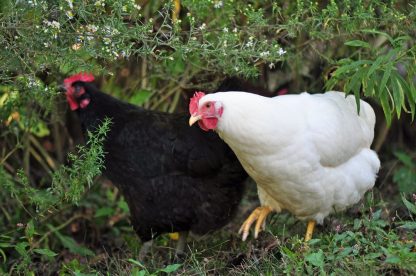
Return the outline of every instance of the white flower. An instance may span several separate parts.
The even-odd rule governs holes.
[[[37,6],[37,1],[35,0],[29,0],[28,3],[29,5],[33,7]]]
[[[223,7],[223,1],[218,1],[214,4],[214,8],[218,9],[219,8]]]
[[[265,51],[260,53],[260,57],[265,57],[271,54],[270,53],[269,51]]]
[[[245,46],[248,47],[252,47],[253,45],[253,44],[252,40],[249,40],[246,44]]]
[[[56,29],[60,29],[60,23],[54,20],[52,21],[44,20],[43,23],[48,26]]]
[[[93,33],[96,33],[94,32],[98,31],[98,26],[90,24],[86,26],[87,30]]]
[[[281,56],[283,55],[288,51],[286,51],[281,48],[278,50],[278,54]]]
[[[224,33],[228,33],[228,28],[226,27],[224,27],[223,30]]]
[[[110,44],[111,40],[110,38],[107,37],[103,38],[104,45],[105,43],[106,45]]]
[[[28,77],[28,87],[32,88],[35,87],[39,86],[39,85],[36,80],[32,77]]]
[[[270,63],[268,67],[270,68],[268,69],[272,69],[275,68],[275,64],[274,63]]]
[[[71,11],[67,11],[65,12],[68,18],[71,19],[74,17],[73,14],[73,12]]]
[[[72,10],[73,8],[73,0],[66,0],[66,2],[67,2],[70,9]]]
[[[238,31],[236,27],[233,29],[234,34],[235,33],[237,33],[237,31]]]
[[[201,31],[206,29],[206,25],[204,22],[199,28]]]

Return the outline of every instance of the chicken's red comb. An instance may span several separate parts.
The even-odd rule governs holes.
[[[205,96],[205,93],[201,92],[195,92],[193,97],[190,99],[189,110],[189,111],[191,115],[195,114],[198,110],[198,103],[200,99],[204,96]]]
[[[67,89],[75,82],[79,81],[86,82],[91,82],[95,80],[94,76],[90,73],[81,72],[81,73],[76,74],[64,79],[64,85]]]

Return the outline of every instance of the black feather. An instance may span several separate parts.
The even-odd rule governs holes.
[[[104,146],[106,154],[104,175],[110,179],[121,191],[129,205],[133,227],[142,241],[147,241],[163,233],[181,231],[189,231],[201,235],[220,228],[230,221],[236,210],[241,199],[243,190],[242,183],[248,176],[229,147],[213,132],[206,133],[197,126],[189,127],[188,122],[189,114],[171,114],[146,110],[121,101],[101,92],[91,83],[77,82],[72,85],[83,87],[86,92],[78,100],[89,98],[90,102],[86,107],[77,110],[84,131],[94,130],[105,117],[111,118],[112,125]]]

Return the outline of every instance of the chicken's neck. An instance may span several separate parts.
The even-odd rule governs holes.
[[[111,119],[112,122],[118,121],[122,117],[127,115],[125,114],[131,110],[135,110],[139,111],[140,108],[130,104],[124,102],[104,93],[98,91],[91,94],[91,100],[89,105],[83,109],[79,109],[79,115],[84,128],[87,130],[93,130],[107,118]]]

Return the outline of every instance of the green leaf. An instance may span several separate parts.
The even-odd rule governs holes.
[[[377,220],[380,219],[381,215],[381,211],[383,210],[379,209],[377,210],[372,214],[372,218],[373,220]]]
[[[53,257],[57,255],[58,254],[54,252],[49,249],[45,249],[47,248],[43,249],[34,249],[33,251],[39,254],[44,255],[49,257]]]
[[[370,44],[364,41],[358,40],[353,40],[343,43],[348,46],[357,47],[361,47],[370,48]]]
[[[416,222],[410,221],[407,222],[400,226],[400,228],[408,229],[411,230],[415,230],[416,228]]]
[[[395,151],[394,154],[400,161],[408,167],[411,168],[415,168],[416,164],[412,161],[412,157],[405,153],[400,151]]]
[[[134,267],[131,272],[131,275],[134,276],[142,276],[149,275],[149,273],[145,270],[141,270],[136,267]]]
[[[359,68],[358,68],[354,75],[353,75],[351,79],[346,86],[345,90],[344,92],[348,93],[353,90],[354,94],[356,90],[359,90],[359,86],[361,82],[361,78],[365,73],[363,69]]]
[[[109,207],[105,207],[98,209],[96,212],[94,217],[98,217],[109,216],[113,214],[114,213],[114,209]]]
[[[343,75],[345,73],[351,70],[357,70],[355,69],[360,68],[361,65],[367,64],[371,64],[373,62],[370,60],[358,60],[342,66],[337,69],[333,74],[334,77],[339,77]]]
[[[364,91],[364,95],[367,96],[374,96],[375,93],[374,89],[376,81],[376,78],[367,78],[367,86]]]
[[[129,102],[135,105],[141,105],[148,101],[152,94],[151,91],[142,89],[137,92],[135,92],[133,96],[129,99]]]
[[[404,98],[403,92],[401,90],[400,85],[398,85],[397,80],[392,75],[390,83],[393,88],[392,93],[393,97],[394,107],[396,109],[396,113],[399,120],[400,118],[402,106],[402,105]]]
[[[412,89],[410,88],[414,85],[409,85],[406,81],[397,71],[393,71],[392,73],[395,74],[398,84],[401,88],[404,94],[405,96],[406,94],[406,99],[409,105],[411,114],[412,114],[412,120],[413,120],[415,113],[416,109],[415,107],[416,101],[412,94]]]
[[[51,225],[47,226],[51,229],[61,242],[63,246],[73,253],[78,254],[85,257],[86,256],[95,256],[95,253],[89,249],[83,246],[78,244],[74,239],[68,236],[63,235]]]
[[[324,262],[324,257],[325,259],[322,249],[318,249],[320,250],[316,253],[312,253],[306,256],[305,260],[307,261],[314,266],[318,267],[323,268]]]
[[[181,264],[172,264],[170,265],[169,265],[164,268],[159,270],[160,272],[171,273],[177,271],[181,266]]]
[[[378,34],[384,36],[390,41],[391,45],[394,45],[394,39],[388,34],[384,32],[378,30],[372,29],[365,29],[361,31],[365,33],[369,33]]]
[[[382,253],[381,252],[378,252],[374,253],[370,253],[364,256],[368,259],[376,259],[380,257],[381,255],[382,257]]]
[[[74,239],[68,236],[61,235],[59,238],[63,246],[67,248],[73,253],[78,254],[82,256],[95,256],[95,253],[89,249],[83,246],[78,244]]]
[[[407,200],[402,194],[402,200],[407,209],[412,213],[416,215],[416,205]]]
[[[362,226],[362,220],[358,219],[354,219],[354,224],[353,229],[355,230],[359,230]]]
[[[5,254],[4,250],[0,249],[0,254],[3,259],[3,263],[6,263],[7,259],[6,252]]]
[[[398,257],[393,255],[389,255],[386,259],[385,262],[388,263],[393,264],[397,264],[401,262],[401,259]]]
[[[370,77],[376,70],[380,68],[380,64],[384,61],[385,56],[383,55],[384,56],[379,56],[373,63],[370,68],[367,74],[367,77]]]
[[[308,241],[308,244],[311,245],[317,244],[322,240],[320,239],[312,239]]]
[[[138,266],[145,269],[146,267],[140,262],[136,260],[129,258],[128,260],[129,262]]]
[[[339,253],[340,257],[345,258],[345,257],[350,255],[353,251],[353,247],[347,246],[349,247],[346,247]]]
[[[391,124],[392,116],[390,108],[389,100],[389,96],[386,88],[379,88],[382,89],[382,90],[379,96],[379,98],[384,114],[386,118],[387,124],[389,125]]]
[[[119,208],[125,212],[128,212],[129,210],[129,208],[127,202],[124,200],[120,200],[117,205]]]
[[[29,246],[29,243],[25,242],[22,242],[18,243],[15,247],[16,251],[22,256],[24,257],[28,256],[26,248],[27,247]]]
[[[33,238],[34,233],[35,235],[35,230],[33,220],[30,220],[27,224],[25,230],[26,237],[29,239]]]
[[[391,72],[393,68],[393,64],[392,62],[388,62],[390,63],[386,64],[386,68],[383,75],[380,85],[380,89],[385,89],[387,82],[390,77]]]
[[[394,172],[393,178],[393,182],[397,184],[398,186],[399,192],[403,193],[408,194],[416,193],[416,185],[413,184],[416,183],[416,175],[413,171],[412,168],[406,167],[402,167],[400,168]]]

